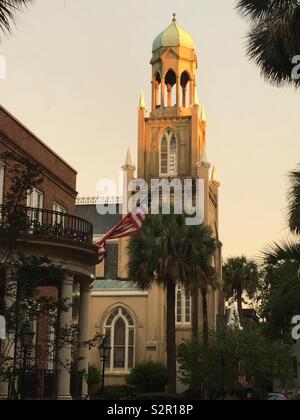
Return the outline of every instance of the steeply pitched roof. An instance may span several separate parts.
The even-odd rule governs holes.
[[[115,290],[113,291],[119,290],[136,291],[136,290],[140,291],[141,290],[135,283],[131,281],[111,280],[96,280],[93,284],[92,288],[94,289],[92,290]]]
[[[110,231],[121,219],[122,217],[122,206],[119,204],[117,204],[117,214],[113,214],[100,215],[97,211],[96,204],[90,205],[76,205],[76,216],[77,216],[86,220],[93,224],[94,228],[94,235],[103,235]]]

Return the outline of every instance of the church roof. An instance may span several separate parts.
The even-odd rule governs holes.
[[[177,21],[174,14],[174,18],[170,26],[166,29],[160,34],[156,37],[153,43],[153,52],[162,48],[173,47],[184,47],[192,49],[195,49],[195,45],[192,36],[187,32],[181,26]]]
[[[122,218],[121,204],[117,204],[117,210],[118,210],[116,215],[112,214],[100,215],[97,211],[95,203],[90,205],[76,205],[76,216],[84,219],[93,224],[94,230],[94,235],[103,235],[110,231]]]
[[[141,290],[134,282],[130,281],[112,280],[107,279],[103,280],[96,280],[93,284],[92,288],[94,289],[92,290],[127,290],[132,291]]]

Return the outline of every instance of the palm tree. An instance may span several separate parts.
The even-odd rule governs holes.
[[[243,256],[241,257],[229,258],[223,268],[223,272],[224,292],[227,299],[234,298],[237,302],[240,321],[243,324],[243,296],[245,292],[250,299],[254,298],[255,295],[259,286],[260,276],[260,272],[257,264],[253,261]]]
[[[203,260],[203,250],[205,247],[202,234],[207,232],[209,228],[202,226],[186,226],[184,215],[152,215],[147,217],[143,227],[138,235],[130,240],[129,247],[129,277],[144,289],[149,289],[154,285],[164,286],[167,296],[167,353],[168,387],[169,392],[173,394],[176,393],[176,353],[175,302],[176,284],[181,283],[188,288],[192,286],[192,281],[197,270],[196,269]]]
[[[290,332],[291,320],[295,314],[299,314],[300,282],[300,243],[282,242],[281,244],[275,243],[266,248],[263,254],[265,269],[265,276],[263,284],[261,305],[262,315],[267,321],[268,328],[272,335],[281,338],[286,334],[290,339]]]
[[[295,65],[292,61],[293,57],[299,54],[300,36],[300,3],[296,0],[237,0],[237,10],[252,23],[248,34],[247,53],[250,58],[260,67],[263,77],[268,81],[279,85],[283,85],[287,83],[300,86],[300,79],[292,78],[292,72]]]
[[[12,23],[16,22],[17,17],[17,13],[21,11],[26,7],[28,3],[32,2],[32,0],[0,0],[0,27],[2,31],[7,32],[11,32],[12,27],[11,26]]]
[[[266,248],[267,249],[263,252],[264,262],[267,267],[271,267],[281,262],[295,262],[300,264],[300,243],[288,242],[283,242],[280,244],[276,243]]]
[[[289,193],[289,206],[288,211],[289,223],[291,231],[297,234],[300,234],[300,165],[299,168],[295,170],[290,173],[290,177],[291,185]]]

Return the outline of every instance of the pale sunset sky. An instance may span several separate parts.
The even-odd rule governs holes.
[[[117,179],[120,166],[124,163],[127,147],[131,148],[135,161],[137,144],[137,107],[140,89],[144,91],[148,107],[151,99],[151,69],[149,64],[153,39],[170,24],[173,12],[177,13],[177,20],[193,37],[196,44],[200,66],[198,73],[198,89],[200,100],[205,106],[208,120],[208,159],[216,165],[221,184],[220,195],[220,233],[224,246],[224,257],[243,254],[254,257],[266,244],[288,235],[284,217],[286,205],[287,173],[299,163],[299,128],[300,94],[291,88],[278,89],[267,84],[261,79],[258,68],[246,58],[244,46],[247,24],[236,13],[233,0],[212,1],[208,0],[113,0],[108,2],[100,0],[36,0],[19,19],[18,27],[10,37],[1,37],[0,54],[5,57],[7,64],[7,79],[0,81],[0,103],[18,118],[78,171],[78,195],[95,195],[97,181],[102,178]]]

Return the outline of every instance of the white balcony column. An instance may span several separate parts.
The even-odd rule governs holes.
[[[72,304],[73,296],[74,276],[66,272],[62,283],[61,294],[61,301],[68,310],[60,310],[59,327],[59,334],[64,336],[59,340],[58,351],[58,371],[57,394],[57,400],[72,400],[70,393],[71,368],[72,356],[72,349],[70,343],[65,343],[66,340],[65,333],[72,325],[73,318],[72,317]]]
[[[83,372],[82,393],[82,398],[84,399],[88,398],[88,385],[87,381],[88,367],[88,359],[89,347],[88,343],[89,337],[89,329],[90,307],[91,291],[90,284],[89,280],[87,281],[82,281],[80,285],[80,301],[79,324],[79,344],[78,361],[77,366],[78,372]]]
[[[17,292],[17,283],[15,279],[13,271],[11,268],[7,267],[5,271],[5,281],[4,300],[5,312],[7,313],[11,307],[15,304]],[[1,353],[4,357],[6,361],[4,369],[6,371],[12,371],[14,361],[15,345],[15,338],[14,334],[6,330],[6,340],[0,340]],[[0,400],[7,400],[9,397],[9,380],[4,376],[0,378]]]

